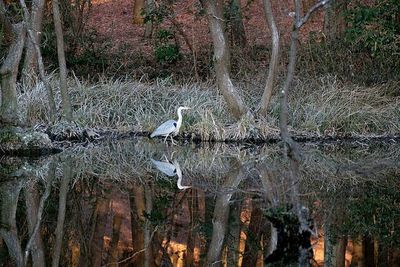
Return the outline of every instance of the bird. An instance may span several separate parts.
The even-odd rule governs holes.
[[[175,136],[179,133],[179,130],[182,124],[182,110],[187,110],[192,108],[190,108],[185,106],[181,106],[177,109],[178,119],[179,120],[169,120],[163,123],[155,130],[153,132],[150,136],[152,138],[158,136],[165,136],[164,143],[165,143],[169,135],[171,138],[173,144],[174,142],[172,135]]]
[[[164,161],[161,161],[155,160],[151,158],[151,162],[156,166],[156,168],[168,176],[178,176],[177,185],[178,189],[183,190],[191,188],[191,186],[183,186],[182,183],[182,179],[183,177],[181,169],[179,163],[175,160],[172,162],[168,160]]]

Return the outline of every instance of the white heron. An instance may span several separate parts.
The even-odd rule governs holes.
[[[178,176],[177,185],[178,189],[183,190],[190,188],[192,187],[190,186],[183,186],[182,183],[182,177],[183,177],[181,169],[179,163],[175,160],[172,162],[168,161],[160,161],[152,159],[151,158],[151,162],[156,166],[156,168],[168,176],[173,176],[177,175]]]
[[[178,120],[169,120],[161,124],[150,136],[152,138],[158,136],[165,136],[164,142],[166,142],[166,141],[169,135],[171,137],[172,143],[174,143],[172,135],[175,136],[179,133],[179,130],[182,124],[182,110],[186,110],[191,108],[188,107],[182,106],[178,108],[177,112],[178,116]]]

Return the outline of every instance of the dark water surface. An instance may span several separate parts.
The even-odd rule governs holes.
[[[301,159],[295,161],[282,157],[282,149],[278,145],[260,146],[226,144],[169,146],[156,142],[135,139],[89,147],[69,149],[57,155],[38,159],[0,158],[0,266],[243,266],[400,266],[400,145],[359,145],[346,147],[304,145]]]

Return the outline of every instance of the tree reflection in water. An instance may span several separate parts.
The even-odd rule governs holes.
[[[394,145],[360,150],[331,147],[327,148],[303,147],[304,154],[301,162],[294,166],[289,158],[282,157],[280,148],[274,146],[242,147],[225,145],[172,147],[134,140],[100,145],[92,148],[78,148],[52,157],[27,160],[12,158],[1,158],[1,195],[0,262],[5,266],[200,266],[320,266],[324,265],[349,266],[392,266],[400,264],[400,238],[399,147]],[[156,169],[150,159],[159,159],[168,154],[172,162],[164,162],[180,168],[183,184],[192,186],[181,191],[171,179]]]

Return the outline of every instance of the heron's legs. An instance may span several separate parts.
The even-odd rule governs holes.
[[[169,135],[166,135],[165,140],[164,138],[164,143],[166,143],[166,141]]]
[[[172,144],[175,145],[177,144],[175,143],[173,138],[172,135],[170,135]]]

